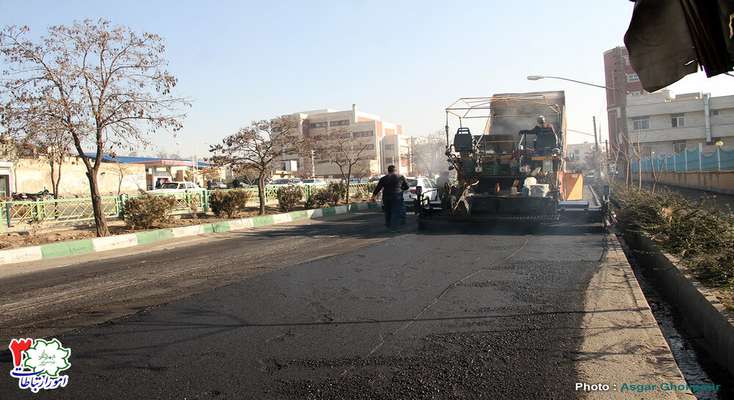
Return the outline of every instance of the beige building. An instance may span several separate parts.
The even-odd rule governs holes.
[[[637,148],[643,157],[649,157],[653,152],[658,155],[677,153],[685,149],[699,149],[706,152],[715,151],[717,141],[727,147],[734,145],[734,95],[728,96],[713,97],[708,94],[690,93],[674,95],[668,90],[662,90],[654,93],[627,97],[627,126],[632,150],[631,154],[637,154]]]
[[[388,165],[394,164],[400,169],[405,169],[400,173],[407,173],[409,166],[409,156],[410,144],[409,139],[403,132],[401,125],[383,120],[380,116],[359,111],[354,104],[351,109],[342,111],[327,109],[300,112],[293,114],[297,124],[298,133],[318,146],[338,134],[350,135],[356,149],[362,149],[362,161],[355,166],[354,176],[367,177],[385,174]],[[338,165],[316,153],[311,157],[294,154],[282,154],[278,168],[300,176],[340,177]]]
[[[0,189],[8,190],[8,194],[13,193],[32,193],[39,192],[45,189],[52,191],[51,175],[49,163],[44,158],[22,158],[12,163],[7,163],[7,168],[0,169],[0,174],[7,178],[1,180],[4,187]],[[146,189],[146,173],[145,166],[141,164],[130,164],[102,163],[98,177],[99,190],[101,195],[115,195],[125,193],[131,194]],[[77,157],[67,157],[61,166],[61,178],[59,184],[59,195],[65,197],[84,197],[89,196],[89,185],[85,167],[81,159]],[[1,167],[6,164],[0,164]]]

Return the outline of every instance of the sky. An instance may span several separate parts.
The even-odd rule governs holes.
[[[179,80],[176,92],[194,101],[181,130],[176,136],[161,131],[152,138],[153,146],[139,152],[207,156],[208,146],[252,121],[300,111],[325,108],[348,109],[355,103],[359,110],[382,116],[385,120],[402,124],[407,135],[425,135],[444,129],[444,108],[459,97],[488,96],[494,93],[554,90],[566,90],[568,129],[593,132],[592,116],[596,116],[605,139],[607,135],[605,92],[601,89],[557,80],[527,81],[526,75],[554,75],[604,85],[603,51],[622,44],[632,11],[633,2],[617,0],[434,1],[430,0],[268,1],[69,1],[1,0],[0,5],[0,25],[29,25],[33,34],[41,34],[51,25],[68,24],[76,20],[106,18],[117,24],[161,35],[166,40],[169,69]],[[734,94],[734,77],[722,76],[708,79],[701,73],[689,76],[669,88],[675,93],[700,91],[718,95]],[[593,137],[570,132],[569,143],[593,142]]]

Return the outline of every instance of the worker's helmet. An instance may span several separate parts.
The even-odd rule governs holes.
[[[538,125],[542,126],[545,125],[546,121],[545,117],[543,115],[539,115],[537,118],[537,121]]]

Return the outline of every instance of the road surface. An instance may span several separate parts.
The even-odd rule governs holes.
[[[615,386],[622,379],[681,379],[645,303],[631,287],[627,269],[604,269],[609,241],[600,229],[584,230],[561,228],[532,232],[506,229],[468,234],[434,232],[420,233],[410,226],[397,234],[385,233],[378,214],[360,214],[323,221],[224,234],[136,254],[52,268],[48,265],[28,267],[28,273],[6,272],[1,279],[2,339],[54,335],[73,351],[68,387],[41,394],[49,398],[78,399],[184,399],[254,398],[259,399],[390,399],[403,398],[570,399],[590,394],[573,390],[576,384],[601,376]],[[4,371],[0,383],[0,399],[29,398]],[[2,371],[10,370],[10,355],[2,354]],[[624,338],[624,343],[611,343],[615,337]],[[631,315],[640,317],[632,322],[623,319]]]

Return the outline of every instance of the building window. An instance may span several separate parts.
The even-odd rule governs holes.
[[[338,126],[346,126],[350,124],[350,121],[348,120],[339,120],[335,121],[332,121],[328,124],[333,127]]]
[[[628,73],[630,74],[626,74],[626,78],[627,82],[636,82],[640,80],[638,75],[635,73]]]
[[[374,150],[374,145],[372,144],[368,144],[364,146],[364,149],[367,150]]]
[[[671,117],[671,125],[673,128],[677,128],[684,127],[685,123],[684,114],[672,114]]]
[[[372,137],[373,135],[373,131],[357,131],[353,132],[353,138],[366,137]]]
[[[388,144],[384,145],[384,150],[394,150],[394,145],[392,144]]]
[[[642,92],[640,91],[631,91],[627,93],[633,96],[638,96],[642,94]]]
[[[719,110],[712,110],[712,115],[714,116],[718,116],[719,114]]]
[[[390,165],[393,164],[393,158],[391,157],[387,157],[389,158],[385,158],[385,160],[386,164]]]
[[[685,150],[686,148],[686,141],[684,140],[682,141],[673,141],[673,150],[675,153],[679,153]]]
[[[328,122],[316,122],[314,123],[310,123],[309,127],[312,128],[324,128],[328,126]]]
[[[650,122],[649,117],[634,117],[636,118],[632,118],[633,126],[633,130],[643,130],[650,129]]]

